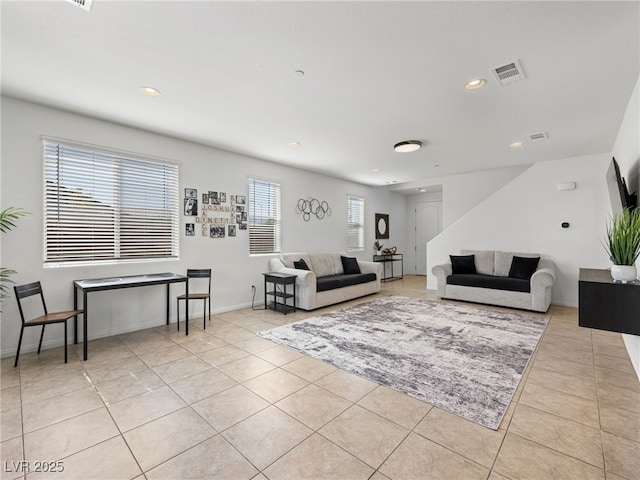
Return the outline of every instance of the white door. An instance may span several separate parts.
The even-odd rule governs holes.
[[[440,233],[442,229],[441,213],[442,209],[442,202],[438,201],[426,201],[415,203],[415,261],[416,259],[415,271],[417,275],[426,275],[426,243]]]

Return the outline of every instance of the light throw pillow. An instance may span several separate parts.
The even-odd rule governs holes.
[[[476,250],[461,250],[461,255],[474,255],[475,257],[474,261],[475,261],[476,272],[479,274],[488,275],[494,275],[494,251]]]
[[[474,255],[464,255],[458,256],[450,255],[450,258],[452,266],[452,274],[475,274],[477,273],[475,264],[474,259]]]
[[[315,274],[319,277],[341,274],[344,272],[341,260],[341,253],[310,253],[309,256],[311,262],[310,266]]]

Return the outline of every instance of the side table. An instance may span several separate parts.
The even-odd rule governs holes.
[[[295,298],[296,288],[295,281],[297,277],[296,275],[277,272],[270,272],[268,273],[263,273],[264,277],[264,301],[265,309],[270,308],[274,310],[283,312],[285,315],[289,312],[295,312],[296,308],[296,296]],[[269,307],[267,297],[270,295],[273,296],[273,301]],[[292,285],[293,293],[287,293],[287,286]],[[272,284],[272,290],[268,291],[268,284]],[[288,304],[288,299],[292,299],[292,305]]]
[[[383,277],[380,281],[385,282],[399,279],[403,279],[403,254],[396,253],[392,254],[373,255],[373,261],[383,263]],[[400,275],[394,275],[394,263],[399,261],[400,265]],[[391,275],[387,277],[387,271],[386,267],[388,263],[390,265]]]

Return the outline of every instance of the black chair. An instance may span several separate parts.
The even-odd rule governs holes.
[[[211,269],[187,269],[187,277],[190,279],[204,278],[208,279],[208,289],[206,293],[196,293],[189,291],[184,294],[177,297],[177,325],[179,331],[180,315],[180,309],[179,305],[181,300],[186,300],[188,295],[189,301],[196,300],[203,300],[204,317],[203,318],[204,329],[206,329],[207,309],[207,300],[208,302],[208,311],[209,321],[211,315],[210,311],[211,307],[210,303],[211,285]],[[187,322],[189,314],[187,310],[186,314]],[[190,282],[190,289],[194,282]]]
[[[37,353],[40,354],[44,334],[45,326],[49,324],[64,323],[64,360],[66,364],[68,359],[67,352],[67,320],[85,312],[82,310],[74,310],[48,313],[41,285],[39,281],[19,286],[14,286],[14,290],[21,318],[22,324],[16,356],[13,368],[17,367],[23,334],[25,327],[37,326],[42,325],[42,329]],[[44,314],[28,321],[25,320],[21,300],[28,297],[40,294]]]

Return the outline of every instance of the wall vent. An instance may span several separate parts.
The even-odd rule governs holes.
[[[539,132],[537,133],[529,134],[529,139],[532,141],[547,140],[548,138],[546,132]]]
[[[493,73],[499,84],[506,85],[525,79],[526,77],[518,59],[508,63],[494,68],[492,69]]]
[[[91,11],[92,1],[94,0],[65,0],[70,3],[75,5],[87,11]]]

